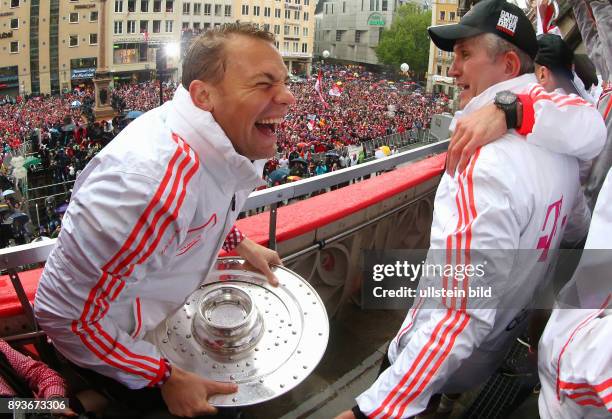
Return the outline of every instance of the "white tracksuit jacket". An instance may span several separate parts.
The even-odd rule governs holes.
[[[165,366],[156,347],[140,338],[178,307],[206,276],[249,193],[256,187],[264,184],[261,178],[264,161],[253,162],[236,153],[229,139],[210,114],[195,107],[187,91],[179,86],[172,101],[142,115],[127,127],[89,163],[77,180],[57,244],[49,257],[36,294],[35,313],[38,321],[60,352],[73,362],[119,381],[132,389],[154,385],[165,374]]]
[[[612,264],[610,235],[612,231],[612,171],[609,171],[598,197],[583,255],[572,279],[560,293],[560,302],[553,311],[538,346],[538,359],[541,388],[539,399],[539,411],[541,419],[572,419],[577,418],[600,419],[612,417],[612,283],[610,279]],[[577,304],[567,305],[565,300],[577,300]]]
[[[468,114],[493,101],[495,94],[500,91],[528,92],[535,114],[524,115],[524,121],[535,118],[535,124],[527,140],[512,130],[497,141],[482,148],[476,153],[463,173],[454,177],[444,174],[436,193],[428,261],[434,263],[484,263],[478,249],[532,249],[531,258],[519,253],[505,252],[506,258],[489,259],[485,277],[472,282],[492,286],[497,299],[483,300],[475,305],[465,299],[429,299],[425,306],[418,298],[410,310],[399,332],[390,344],[388,354],[392,364],[357,400],[359,409],[370,418],[403,418],[412,416],[424,410],[433,394],[443,392],[460,392],[481,383],[490,375],[501,360],[509,342],[520,332],[525,309],[529,308],[534,294],[543,281],[552,262],[545,250],[557,248],[570,219],[576,226],[572,231],[581,238],[586,234],[589,218],[578,180],[578,162],[575,156],[585,160],[596,157],[605,142],[605,126],[596,110],[581,99],[545,93],[531,73],[493,86],[472,100],[461,114]],[[438,286],[451,287],[451,277],[446,284],[438,277]],[[558,149],[559,155],[535,144]],[[443,249],[450,260],[438,260]]]

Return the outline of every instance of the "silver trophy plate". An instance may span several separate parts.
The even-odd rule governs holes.
[[[171,363],[211,380],[237,383],[238,392],[228,395],[214,395],[208,401],[217,407],[231,407],[252,405],[276,398],[294,388],[312,372],[322,358],[328,342],[329,324],[324,304],[314,289],[303,278],[283,267],[271,268],[280,282],[278,287],[269,286],[264,275],[242,269],[242,259],[232,258],[221,258],[197,291],[187,297],[186,303],[147,336]]]

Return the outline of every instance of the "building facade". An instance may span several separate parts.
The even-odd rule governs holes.
[[[276,36],[276,45],[283,57],[284,61],[290,72],[296,74],[309,75],[313,57],[316,0],[234,0],[233,5],[235,20],[246,22],[252,22],[262,25]]]
[[[440,50],[431,41],[430,46],[427,80],[427,92],[443,92],[452,97],[456,89],[453,78],[448,76],[448,72],[452,64],[453,58],[453,53]],[[458,0],[434,0],[432,6],[432,25],[441,25],[457,23],[459,21],[458,10]]]
[[[35,93],[55,94],[74,87],[90,84],[96,65],[98,42],[98,3],[87,0],[68,1],[52,0],[1,0],[0,5],[0,95],[13,95]]]
[[[167,66],[171,73],[176,73],[179,62],[179,55],[165,54],[168,50],[178,50],[181,37],[181,13],[182,5],[180,0],[107,0],[106,8],[107,16],[106,23],[107,43],[106,60],[114,83],[148,81],[154,76],[156,68],[156,55],[163,53],[168,56]]]
[[[315,38],[315,55],[320,56],[324,50],[330,51],[330,58],[338,61],[342,61],[377,65],[378,61],[375,50],[378,45],[383,30],[391,26],[394,11],[401,4],[394,0],[343,0],[341,1],[328,1],[324,3],[322,13],[317,16],[317,24]]]
[[[276,34],[276,44],[290,70],[297,74],[310,74],[314,44],[314,13],[316,5],[313,0],[79,0],[0,0],[0,95],[39,94],[55,94],[80,86],[90,86],[96,69],[99,44],[98,36],[101,12],[100,7],[104,7],[105,16],[106,44],[105,59],[114,83],[149,80],[156,77],[157,55],[165,51],[168,72],[175,81],[179,79],[180,50],[185,51],[194,35],[209,28],[237,20],[258,23]]]

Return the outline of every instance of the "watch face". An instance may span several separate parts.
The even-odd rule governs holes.
[[[496,98],[496,102],[502,105],[510,105],[515,103],[517,99],[516,95],[514,93],[505,91],[497,94]]]

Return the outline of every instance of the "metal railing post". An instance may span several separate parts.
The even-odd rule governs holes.
[[[277,245],[276,240],[276,231],[277,213],[278,203],[273,203],[270,207],[270,211],[269,234],[269,242],[268,247],[273,250],[276,250]]]

